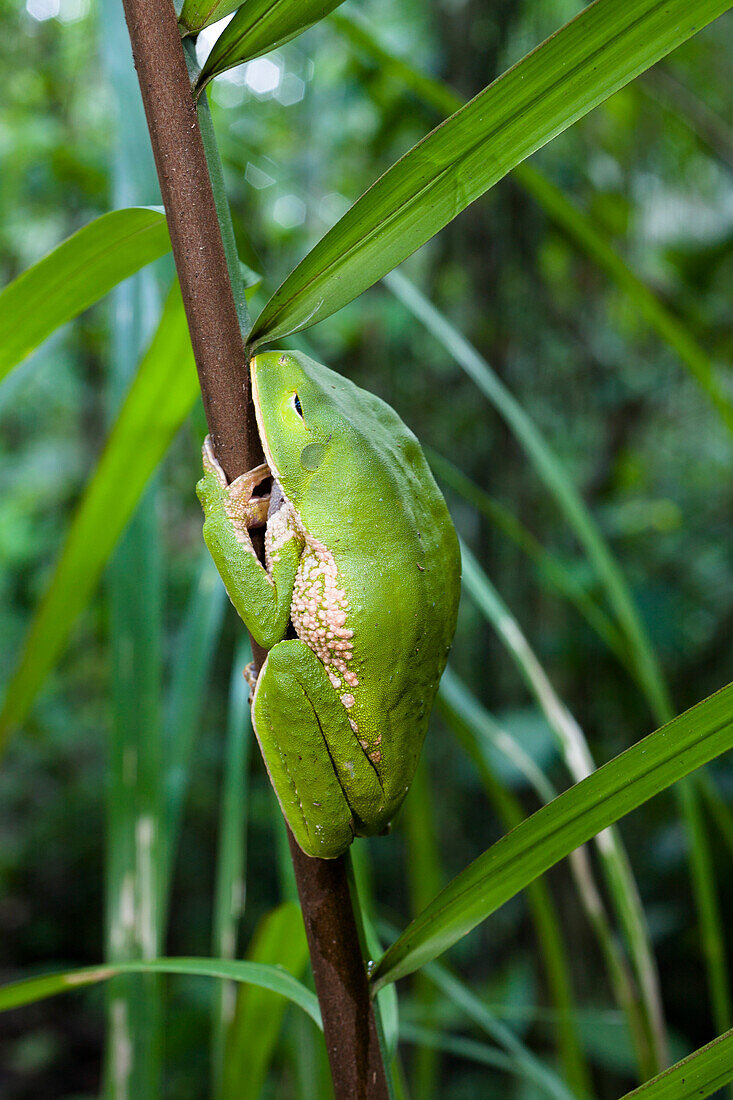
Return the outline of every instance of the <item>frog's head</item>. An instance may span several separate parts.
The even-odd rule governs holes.
[[[288,499],[297,507],[302,504],[307,490],[316,491],[329,469],[340,468],[352,444],[353,425],[346,411],[348,404],[344,399],[344,388],[354,389],[353,384],[299,352],[266,352],[255,355],[250,364],[253,397],[259,431],[267,462]]]

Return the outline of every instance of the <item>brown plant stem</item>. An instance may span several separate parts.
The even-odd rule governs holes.
[[[172,0],[123,0],[130,38],[196,362],[208,425],[217,457],[230,480],[261,462],[262,454],[252,408],[246,354],[227,263],[206,156]],[[389,1095],[347,877],[345,859],[327,861],[306,857],[290,835],[290,843],[337,1100],[385,1100]],[[253,643],[253,653],[258,669],[264,660],[265,652]]]

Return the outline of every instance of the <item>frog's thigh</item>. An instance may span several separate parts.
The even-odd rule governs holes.
[[[270,777],[284,813],[299,845],[309,855],[332,859],[346,850],[359,828],[359,819],[366,816],[367,821],[381,810],[384,799],[375,770],[365,756],[349,724],[347,714],[333,688],[321,663],[301,640],[288,640],[280,643],[271,650],[258,678],[252,705],[254,727]]]

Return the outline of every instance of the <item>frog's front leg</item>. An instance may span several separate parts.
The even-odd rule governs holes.
[[[270,512],[271,497],[253,497],[253,489],[271,474],[266,464],[242,475],[230,484],[214,455],[209,436],[203,446],[204,476],[196,488],[205,513],[204,538],[234,606],[255,640],[268,649],[285,636],[290,614],[293,586],[304,542],[293,524],[289,506],[281,497],[275,495],[276,515]],[[269,551],[269,572],[265,570],[256,555],[249,532],[250,528],[261,526],[267,521],[276,532],[276,541]]]
[[[328,678],[324,666],[303,641],[286,640],[272,648],[257,679],[252,705],[253,724],[269,774],[283,812],[299,845],[307,855],[334,859],[347,849],[355,835],[376,832],[381,825],[386,800],[376,770],[366,756],[348,720],[348,714]]]

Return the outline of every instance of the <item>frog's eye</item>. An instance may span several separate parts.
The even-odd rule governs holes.
[[[297,415],[302,419],[304,419],[303,414],[302,407],[297,393],[295,391],[291,397],[291,401],[290,403]]]

